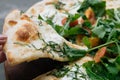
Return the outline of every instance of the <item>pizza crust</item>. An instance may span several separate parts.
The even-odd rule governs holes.
[[[10,28],[15,26],[17,23],[17,21],[20,17],[20,11],[16,9],[17,10],[14,10],[10,13],[9,13],[5,19],[3,27],[3,34]]]

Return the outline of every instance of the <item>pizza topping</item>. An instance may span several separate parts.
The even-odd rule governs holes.
[[[94,24],[96,20],[95,17],[94,11],[89,7],[85,12],[86,17],[89,19],[92,24]]]
[[[43,48],[38,48],[40,49],[36,48],[32,43],[32,46],[37,50],[42,50],[44,52],[48,51],[47,52],[47,53],[51,53],[53,56],[54,58],[53,52],[57,52],[60,57],[66,57],[70,60],[68,61],[72,61],[77,60],[77,59],[86,55],[86,51],[84,50],[75,49],[70,47],[65,43],[62,45],[60,45],[52,41],[46,42],[45,42],[43,38],[42,40],[45,45]]]
[[[65,18],[67,17],[63,18],[62,23],[61,21],[62,25],[65,25],[66,21],[67,23],[67,18]]]
[[[68,15],[64,13],[60,12],[58,12],[58,14],[57,12],[55,16],[54,14],[52,21],[54,24],[54,25],[58,25],[62,26],[65,25],[66,21],[67,21],[67,17]],[[59,18],[59,19],[58,20],[58,18]],[[65,20],[65,18],[66,18],[66,19]]]
[[[59,10],[63,9],[63,7],[65,4],[59,1],[58,2],[54,4],[55,8]]]
[[[105,11],[106,7],[105,9],[106,5],[106,1],[99,0],[95,0],[93,3],[91,0],[84,0],[81,5],[78,11],[80,13],[82,13],[86,11],[89,7],[92,8],[93,12],[94,10],[95,16],[96,17],[100,17],[104,15]]]
[[[60,69],[58,69],[50,73],[52,75],[56,76],[58,78],[66,79],[68,79],[64,77],[67,77],[71,80],[75,80],[73,79],[78,80],[79,79],[84,80],[88,80],[88,75],[87,77],[86,73],[84,73],[83,69],[82,71],[82,66],[80,66],[77,64],[73,64],[71,68],[71,66],[69,67],[66,66]],[[64,78],[62,78],[62,77],[63,77]]]
[[[22,42],[14,42],[15,45],[26,46],[30,48],[31,46],[29,44]]]
[[[50,75],[53,75],[57,77],[58,78],[63,77],[70,71],[69,67],[63,67],[63,68],[56,70],[50,73]]]
[[[78,20],[74,20],[76,21],[70,22],[69,26],[70,24],[70,28],[71,27],[78,25]]]
[[[94,59],[96,63],[100,62],[100,59],[105,56],[106,50],[107,48],[106,47],[102,47],[102,48],[98,50],[94,57]]]
[[[72,20],[69,24],[70,27],[73,27],[79,24],[79,21],[77,20]],[[61,23],[64,25],[66,24],[64,23],[66,23],[68,19],[66,17],[64,18],[63,19]]]

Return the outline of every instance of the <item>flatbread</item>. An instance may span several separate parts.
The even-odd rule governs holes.
[[[68,45],[69,47],[78,49],[82,49],[87,50],[87,47],[83,46],[79,46],[71,43],[66,40],[57,33],[52,27],[53,26],[48,25],[46,22],[38,20],[38,17],[39,13],[44,15],[44,11],[45,13],[47,9],[44,9],[43,7],[45,6],[40,7],[41,9],[43,8],[43,13],[41,12],[39,12],[38,6],[45,5],[47,8],[46,4],[50,3],[49,1],[49,0],[45,0],[39,3],[38,3],[32,7],[26,12],[25,13],[21,13],[21,11],[17,10],[12,11],[6,18],[5,21],[3,29],[3,34],[5,34],[8,38],[6,43],[4,47],[4,51],[5,51],[8,62],[11,65],[15,65],[24,62],[28,61],[27,62],[38,59],[39,58],[50,58],[54,60],[61,61],[68,61],[68,59],[65,55],[64,57],[59,56],[65,54],[61,52],[52,51],[51,53],[51,47],[49,46],[48,45],[46,49],[46,45],[50,43],[51,42],[58,45],[62,48],[64,43]],[[72,1],[68,0],[69,5],[73,2],[75,1],[76,2],[77,0]],[[51,0],[50,1],[54,1],[54,0]],[[58,0],[55,0],[56,2]],[[53,7],[54,6],[50,5],[51,6]],[[36,7],[37,5],[37,9]],[[45,20],[45,17],[44,18]]]
[[[46,73],[38,76],[39,77],[37,77],[32,80],[72,80],[72,77],[74,74],[75,73],[71,73],[69,72],[63,77],[59,78],[54,75],[50,74],[56,70],[52,70],[52,71]],[[69,71],[75,70],[74,66],[75,67],[74,63],[75,64],[77,64],[77,65],[81,66],[86,62],[94,60],[92,59],[94,58],[87,56],[83,57],[84,58],[77,60],[79,61],[74,62],[71,64],[66,67],[68,67],[72,70]],[[103,0],[106,1],[106,9],[108,9],[119,8],[120,6],[120,0]],[[80,68],[79,68],[81,72],[82,70],[82,74],[83,72],[85,75],[86,73],[85,69],[83,67],[81,68],[80,66]],[[81,79],[81,80],[85,80],[90,80],[87,76],[87,74],[86,77],[86,79],[85,78],[83,79],[82,78],[81,76]],[[72,75],[72,76],[68,76],[69,74],[73,74]],[[30,12],[30,11],[32,8],[28,11]],[[79,74],[76,75],[80,76]],[[81,1],[82,1],[83,0],[81,0]],[[38,4],[39,4],[39,3],[38,2]]]
[[[8,39],[5,45],[4,50],[6,54],[9,64],[14,65],[27,61],[31,61],[40,58],[51,58],[55,60],[62,61],[68,61],[67,57],[63,57],[65,58],[59,56],[59,53],[53,52],[53,54],[47,53],[49,52],[44,52],[40,50],[36,50],[39,49],[44,48],[44,40],[47,44],[48,43],[51,41],[56,43],[62,46],[64,42],[65,43],[69,46],[73,48],[79,49],[83,49],[87,50],[87,47],[83,46],[79,46],[71,43],[67,41],[56,32],[53,28],[44,21],[42,21],[38,20],[39,15],[45,20],[47,20],[47,18],[51,18],[53,15],[54,17],[52,21],[54,24],[62,26],[63,24],[61,23],[63,19],[64,18],[69,16],[65,13],[67,12],[71,14],[75,14],[79,8],[81,6],[77,3],[80,3],[84,0],[62,0],[62,2],[66,5],[63,5],[63,9],[60,10],[56,9],[54,4],[58,2],[58,0],[44,0],[34,5],[25,12],[23,13],[20,12],[22,11],[16,10],[13,11],[6,17],[5,22],[3,28],[3,34],[7,35]],[[107,5],[109,6],[111,5],[111,1],[107,0]],[[41,37],[42,40],[38,39]],[[118,2],[119,2],[119,0],[115,0]],[[120,3],[116,4],[119,5],[119,4]],[[107,8],[109,8],[108,6]],[[38,35],[39,33],[39,37]],[[38,49],[35,49],[36,48]]]

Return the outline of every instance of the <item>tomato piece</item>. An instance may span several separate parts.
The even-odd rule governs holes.
[[[65,18],[63,18],[61,23],[63,24],[61,25],[65,25],[67,21],[67,20],[66,16]]]
[[[73,27],[79,24],[78,20],[74,20],[76,21],[70,22],[69,26],[72,27]]]
[[[94,61],[97,63],[99,63],[101,58],[104,57],[105,53],[106,53],[107,49],[106,47],[102,47],[102,48],[98,50],[94,57]]]
[[[86,17],[89,19],[92,24],[94,24],[96,22],[94,10],[93,12],[92,8],[88,8],[85,12]]]

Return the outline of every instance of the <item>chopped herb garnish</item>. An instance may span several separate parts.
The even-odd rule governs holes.
[[[87,54],[86,50],[82,50],[69,47],[67,44],[64,44],[63,47],[63,51],[64,55],[66,55],[68,57],[69,61],[73,61],[83,57]]]
[[[77,64],[74,64],[74,67],[72,67],[76,69],[72,70],[72,68],[67,75],[67,76],[72,77],[72,80],[81,80],[82,79],[87,80],[88,78],[88,76],[79,68],[81,68],[83,67]],[[71,74],[73,75],[70,75]]]
[[[14,42],[13,44],[24,46],[32,47],[30,45],[22,42]]]
[[[59,10],[63,9],[63,7],[65,4],[59,1],[56,3],[54,3],[55,8]]]
[[[49,75],[53,75],[57,77],[57,78],[61,78],[65,76],[72,78],[70,79],[73,80],[78,80],[82,79],[87,80],[88,78],[88,76],[79,68],[83,67],[76,64],[74,64],[70,67],[64,66],[63,68],[59,68],[50,73]]]
[[[60,69],[58,69],[56,70],[51,73],[50,74],[55,76],[59,78],[63,77],[70,71],[69,67],[64,67]]]
[[[24,12],[25,14],[25,12],[21,10],[20,13],[21,16]]]
[[[40,20],[44,20],[39,13],[38,19]]]

